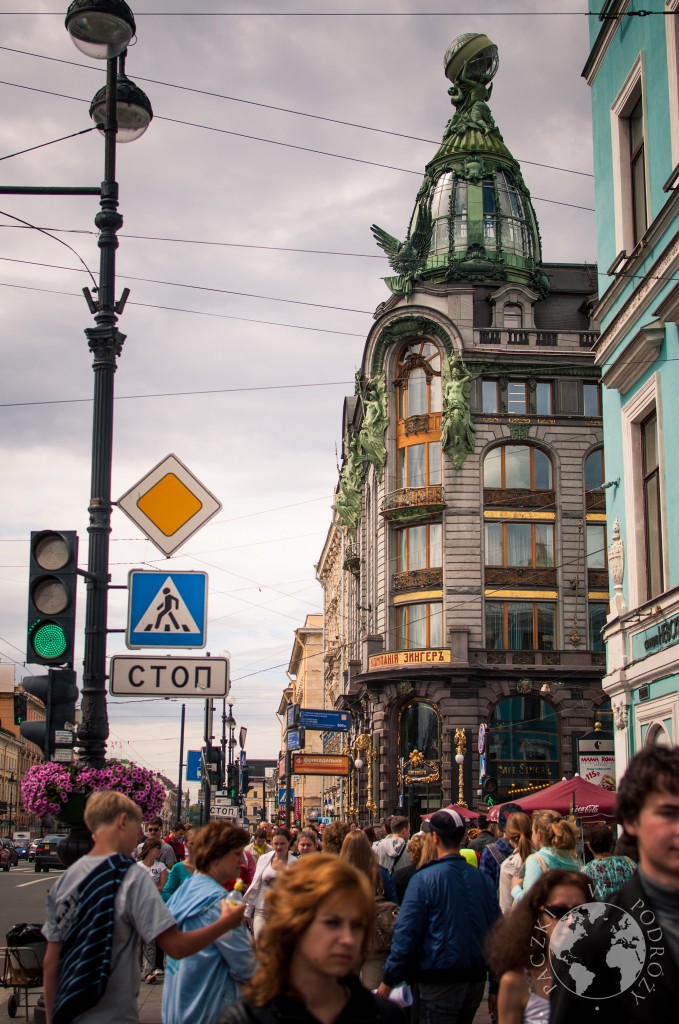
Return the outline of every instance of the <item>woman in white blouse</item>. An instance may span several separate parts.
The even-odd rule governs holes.
[[[245,917],[252,927],[255,940],[257,940],[265,922],[265,898],[271,886],[275,881],[279,872],[284,871],[289,864],[297,862],[295,856],[290,853],[291,839],[290,834],[286,828],[278,827],[274,829],[271,841],[272,851],[259,857],[253,880],[245,895],[246,910]]]

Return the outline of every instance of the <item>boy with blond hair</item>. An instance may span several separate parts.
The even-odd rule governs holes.
[[[86,806],[85,823],[95,842],[90,853],[82,857],[61,876],[48,894],[47,921],[42,931],[48,943],[43,968],[47,1024],[104,1024],[113,1020],[118,1024],[137,1024],[137,998],[140,986],[139,943],[155,941],[176,960],[196,953],[241,922],[244,908],[223,904],[220,919],[204,928],[181,933],[147,872],[138,870],[130,855],[136,844],[142,814],[138,805],[122,794],[107,791],[91,794]]]

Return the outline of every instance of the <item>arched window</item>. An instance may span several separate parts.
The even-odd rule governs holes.
[[[396,381],[398,412],[397,439],[398,452],[397,463],[397,488],[421,488],[441,483],[441,459],[440,430],[442,401],[441,388],[441,355],[437,346],[431,341],[417,341],[409,344],[403,351],[399,360]]]
[[[400,720],[400,753],[402,758],[407,760],[414,749],[419,751],[426,760],[438,761],[441,756],[441,719],[436,710],[429,704],[421,700],[411,702],[402,709]]]
[[[604,478],[604,462],[603,449],[599,448],[589,453],[585,460],[584,471],[584,476],[585,492],[589,492],[603,488]]]
[[[487,744],[488,754],[488,776],[497,778],[499,785],[498,802],[522,797],[556,782],[561,778],[559,751],[559,726],[557,714],[549,703],[537,695],[521,696],[517,695],[499,701],[490,713]]]
[[[423,415],[441,411],[441,358],[439,350],[431,341],[410,343],[404,351],[398,363],[397,385],[399,400],[399,419],[405,419],[415,415]]]
[[[484,488],[547,490],[553,489],[553,478],[552,465],[548,456],[539,449],[531,446],[512,444],[506,444],[490,450],[484,460]]]
[[[503,311],[503,324],[504,328],[512,330],[520,330],[523,326],[523,310],[520,304],[516,303],[505,303]]]

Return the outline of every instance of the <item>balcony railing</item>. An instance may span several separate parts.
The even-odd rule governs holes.
[[[600,335],[595,331],[583,331],[561,332],[535,329],[529,330],[520,329],[489,328],[478,330],[478,342],[482,345],[506,347],[512,346],[579,348],[591,349]]]
[[[443,572],[441,568],[430,568],[426,569],[411,570],[393,574],[393,587],[394,593],[401,593],[423,589],[441,588],[443,584]]]
[[[445,506],[443,495],[443,486],[438,484],[424,487],[409,487],[401,488],[385,496],[382,502],[381,513],[388,519],[399,521],[415,521],[443,510]]]

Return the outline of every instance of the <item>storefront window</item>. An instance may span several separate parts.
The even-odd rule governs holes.
[[[517,696],[499,701],[489,717],[488,752],[488,775],[497,778],[499,784],[498,803],[523,796],[557,782],[561,777],[559,750],[559,727],[557,715],[553,707],[539,696]]]
[[[419,751],[426,760],[436,761],[440,759],[440,738],[441,724],[439,715],[433,707],[423,701],[414,701],[402,710],[400,725],[401,757],[407,759],[413,750]]]

